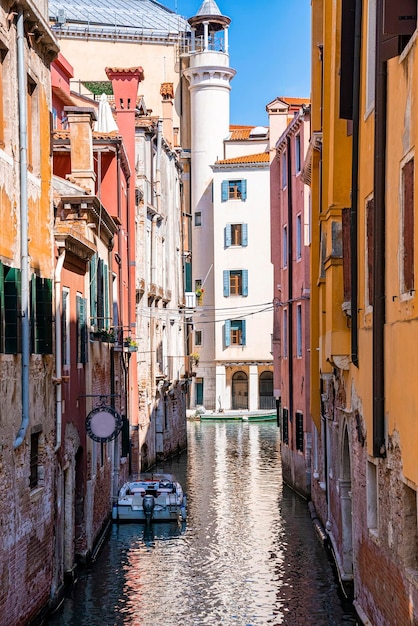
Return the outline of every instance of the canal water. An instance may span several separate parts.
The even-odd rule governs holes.
[[[147,529],[137,524],[113,524],[110,535],[91,567],[80,571],[78,580],[61,607],[48,621],[49,626],[110,626],[121,625],[144,626],[275,626],[281,624],[289,626],[320,626],[358,624],[352,606],[341,598],[331,559],[317,538],[305,502],[282,484],[278,430],[275,423],[189,422],[188,427],[188,451],[175,460],[161,464],[159,470],[174,473],[183,485],[188,497],[188,520],[181,525],[159,524]]]

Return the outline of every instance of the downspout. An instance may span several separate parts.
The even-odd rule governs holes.
[[[289,414],[290,422],[293,422],[293,301],[293,267],[292,263],[293,259],[293,227],[292,229],[293,217],[292,186],[291,140],[287,135],[287,184],[288,206],[288,214],[287,218],[288,224],[288,296],[288,364],[289,394]]]
[[[358,367],[358,209],[359,143],[360,103],[360,82],[361,60],[361,39],[362,17],[362,0],[357,0],[355,10],[354,66],[353,71],[353,108],[352,119],[353,125],[352,148],[352,173],[351,196],[350,242],[351,254],[351,359],[354,366]]]
[[[375,137],[374,172],[374,253],[373,262],[374,266],[373,319],[373,456],[378,457],[385,457],[386,453],[385,436],[385,388],[384,365],[385,287],[385,179],[386,157],[386,123],[387,101],[387,62],[382,59],[383,1],[377,0],[376,37],[376,78],[375,101]]]
[[[55,380],[56,386],[56,440],[55,453],[59,450],[62,440],[62,336],[61,313],[61,274],[66,254],[65,246],[60,249],[55,271],[55,370],[56,376]]]
[[[23,11],[20,6],[16,22],[17,32],[17,54],[19,129],[19,151],[20,201],[21,259],[21,306],[22,362],[21,383],[22,411],[21,425],[13,445],[15,450],[23,443],[29,423],[29,368],[30,348],[29,325],[29,265],[28,242],[28,221],[27,160],[27,103],[26,99],[27,89],[24,53],[24,24]]]

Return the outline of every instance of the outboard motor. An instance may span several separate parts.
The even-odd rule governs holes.
[[[150,495],[151,494],[146,494],[143,498],[143,502],[142,504],[143,508],[146,518],[147,521],[151,520],[153,511],[154,510],[155,502],[154,496]]]

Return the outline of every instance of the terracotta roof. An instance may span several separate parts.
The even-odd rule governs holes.
[[[295,105],[310,104],[310,100],[309,98],[305,98],[291,97],[280,96],[279,98],[284,102],[290,105],[294,104]]]
[[[215,163],[218,165],[233,164],[238,164],[243,163],[247,164],[254,163],[268,163],[270,158],[268,152],[254,154],[242,156],[227,159],[219,160]]]

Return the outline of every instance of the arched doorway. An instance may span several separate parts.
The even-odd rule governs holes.
[[[273,372],[269,371],[265,371],[260,374],[259,380],[259,409],[275,409],[275,399],[273,393]]]
[[[248,378],[245,372],[239,371],[234,374],[232,378],[232,409],[235,410],[248,410]]]

